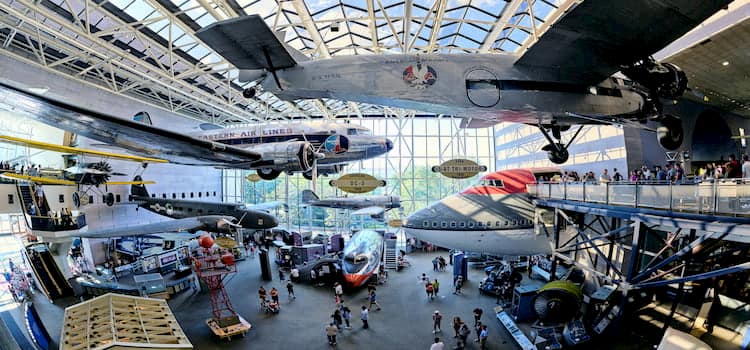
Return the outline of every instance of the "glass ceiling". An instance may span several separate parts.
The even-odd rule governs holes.
[[[150,101],[195,118],[226,124],[272,119],[350,115],[383,114],[382,107],[336,100],[300,100],[292,103],[280,100],[268,92],[250,100],[241,97],[241,91],[250,84],[239,82],[237,70],[195,37],[196,31],[219,20],[258,13],[273,30],[284,32],[286,43],[316,60],[341,55],[424,53],[518,53],[545,29],[545,21],[575,3],[571,0],[311,0],[111,0],[107,1],[65,0],[38,3],[31,0],[0,0],[0,7],[28,8],[49,19],[37,24],[49,34],[48,46],[56,49],[53,59],[66,60],[57,67],[76,71],[77,76]],[[17,41],[36,36],[33,29],[10,38]],[[111,76],[92,56],[112,66]],[[18,42],[17,48],[30,46]],[[69,34],[59,38],[56,33]]]

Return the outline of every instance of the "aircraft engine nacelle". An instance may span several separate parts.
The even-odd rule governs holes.
[[[288,172],[306,172],[311,170],[316,159],[316,153],[313,147],[309,142],[299,141],[292,142],[282,142],[262,144],[254,146],[250,149],[263,155],[261,163],[269,163],[271,168]]]
[[[675,99],[680,97],[687,90],[688,82],[686,75],[678,66],[668,63],[659,63],[651,60],[647,60],[635,64],[622,69],[622,71],[627,77],[651,90],[657,96],[667,99]]]
[[[342,172],[344,168],[344,165],[331,165],[333,166],[328,166],[324,167],[319,165],[317,171],[318,175],[323,175],[325,176],[330,175],[334,175]]]

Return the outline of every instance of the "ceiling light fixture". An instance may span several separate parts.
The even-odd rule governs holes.
[[[728,66],[729,65],[729,61],[723,61],[722,64],[724,66]]]

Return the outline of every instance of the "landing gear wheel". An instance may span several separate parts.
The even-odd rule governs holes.
[[[548,159],[552,162],[556,164],[562,164],[566,162],[569,158],[569,154],[568,150],[558,143],[556,147],[550,147],[550,150],[548,150]]]
[[[273,180],[277,178],[280,175],[281,171],[273,169],[258,169],[256,172],[259,177],[264,180]]]
[[[661,126],[657,128],[657,139],[660,145],[666,150],[673,151],[679,148],[683,142],[684,132],[681,120],[673,116],[665,115],[661,121]]]
[[[303,177],[307,180],[310,180],[311,181],[313,177],[311,172],[304,172],[302,173]]]

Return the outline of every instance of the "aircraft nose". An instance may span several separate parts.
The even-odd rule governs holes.
[[[385,144],[386,152],[392,151],[391,150],[393,149],[393,142],[391,140],[387,139],[385,140]]]
[[[279,223],[277,218],[275,216],[268,214],[266,214],[263,218],[264,228],[272,228],[277,227]]]

